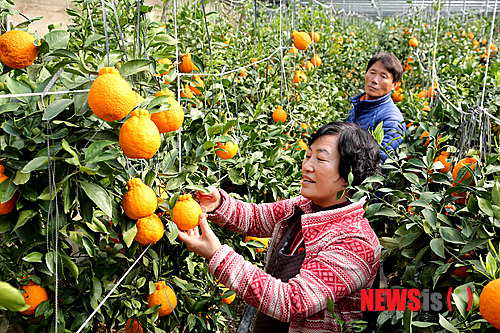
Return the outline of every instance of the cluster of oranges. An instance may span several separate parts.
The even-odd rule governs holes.
[[[401,86],[399,82],[395,85],[394,91],[391,96],[394,102],[400,102],[403,100],[404,94],[404,90]]]
[[[317,32],[313,31],[309,34],[303,31],[299,32],[295,30],[291,34],[293,41],[293,47],[289,51],[289,53],[298,53],[298,50],[304,51],[308,49],[309,45],[313,42],[316,43],[320,41],[320,36]],[[314,54],[311,60],[307,60],[303,61],[302,66],[298,66],[294,73],[292,81],[295,85],[303,81],[307,81],[307,76],[302,69],[308,70],[321,65],[322,61],[318,54]]]
[[[151,115],[148,110],[142,109],[131,110],[145,99],[132,89],[126,80],[122,78],[118,70],[113,67],[104,67],[99,71],[99,75],[92,84],[88,96],[89,106],[96,116],[106,121],[115,121],[123,119],[130,114],[129,118],[125,121],[120,129],[119,142],[124,154],[131,159],[149,159],[155,155],[161,145],[161,138],[160,133],[165,133],[177,130],[181,126],[184,119],[184,113],[179,103],[172,97],[172,93],[167,91],[158,92],[155,96],[168,95],[169,109]]]

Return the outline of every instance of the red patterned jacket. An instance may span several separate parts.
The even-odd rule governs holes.
[[[313,213],[311,207],[312,201],[301,196],[273,203],[257,205],[243,202],[230,197],[226,192],[220,190],[223,200],[221,206],[214,212],[208,215],[209,219],[230,230],[247,235],[259,237],[272,237],[268,251],[273,251],[282,233],[282,222],[289,218],[299,208],[306,212],[301,217],[301,221],[306,250],[306,255],[299,274],[285,283],[258,268],[226,245],[219,248],[210,260],[208,268],[220,282],[244,298],[247,303],[268,315],[284,322],[290,322],[290,332],[312,333],[327,332],[340,332],[340,328],[333,316],[327,309],[327,298],[334,300],[336,316],[346,323],[355,320],[360,320],[362,316],[360,302],[360,289],[371,287],[379,265],[381,247],[378,239],[368,222],[363,216],[364,212],[363,205],[365,200],[337,209]]]

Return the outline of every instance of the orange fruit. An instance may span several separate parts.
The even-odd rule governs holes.
[[[434,84],[429,87],[426,93],[426,98],[436,98],[437,90],[439,87],[439,83],[435,82],[434,83]]]
[[[190,73],[194,70],[200,71],[199,70],[199,68],[192,62],[191,57],[191,53],[188,53],[180,56],[182,61],[179,65],[179,70],[183,73]]]
[[[257,58],[251,58],[250,60],[252,64],[253,64],[255,65],[251,65],[254,67],[258,66],[255,64],[258,60]]]
[[[245,242],[252,240],[262,243],[264,246],[264,248],[258,248],[257,247],[256,252],[262,252],[266,250],[269,244],[269,238],[261,238],[250,236],[246,236],[245,238]]]
[[[298,49],[296,47],[292,46],[288,52],[289,53],[295,54],[298,53]]]
[[[141,324],[137,319],[133,319],[133,322],[132,325],[130,324],[132,320],[131,318],[129,318],[126,323],[125,327],[126,329],[125,333],[143,333],[143,329]]]
[[[126,80],[122,78],[117,69],[113,67],[105,67],[100,69],[99,75],[92,84],[88,96],[88,105],[96,116],[106,121],[113,121],[125,118],[136,105],[144,99],[134,92]]]
[[[229,45],[230,41],[230,38],[229,38],[225,40],[224,43],[224,44]]]
[[[184,195],[180,195],[176,203],[172,209],[173,217],[173,221],[177,226],[181,230],[189,230],[195,228],[199,223],[199,217],[202,212],[200,205],[192,197],[190,193]]]
[[[467,170],[463,177],[459,180],[457,180],[459,171],[465,166],[469,166],[474,172],[477,161],[474,157],[466,157],[457,162],[457,164],[453,167],[452,176],[453,174],[454,184],[455,185],[462,182],[467,179],[468,179],[473,175],[471,175],[469,170]]]
[[[230,305],[234,300],[236,296],[236,293],[233,293],[231,296],[223,297],[222,302],[223,303]],[[221,298],[224,294],[225,292],[230,290],[230,289],[226,287],[221,284],[219,285],[223,286],[223,290],[221,294],[220,292]]]
[[[474,34],[471,32],[470,31],[467,35],[468,39],[473,39],[474,38]]]
[[[127,182],[128,190],[123,197],[122,204],[125,214],[132,219],[140,219],[154,214],[157,207],[157,200],[155,192],[148,186],[144,184],[140,178],[133,178]]]
[[[449,156],[449,153],[443,150],[439,156],[435,158],[434,162],[438,162],[437,161],[441,162],[444,166],[443,168],[439,169],[439,172],[444,173],[448,172],[450,170],[451,166],[451,162],[447,162],[446,160]]]
[[[420,99],[422,99],[426,97],[427,91],[425,88],[424,90],[423,90],[419,92],[417,97]]]
[[[172,132],[178,130],[181,126],[184,120],[184,113],[183,109],[177,100],[172,97],[169,92],[165,91],[162,91],[155,93],[155,97],[163,95],[168,95],[168,102],[170,105],[170,109],[169,109],[151,114],[151,119],[157,127],[160,133],[165,133]]]
[[[171,68],[173,68],[173,64],[171,60],[167,58],[161,58],[163,59],[159,59],[157,62],[162,65],[168,65],[167,70],[163,73],[159,75],[166,75]]]
[[[418,45],[418,41],[416,37],[412,37],[409,42],[409,46],[413,47],[417,47]]]
[[[246,69],[244,69],[246,68],[242,69],[239,75],[241,76],[239,77],[246,77],[249,75],[246,73]]]
[[[303,32],[299,32],[295,33],[293,37],[294,41],[294,45],[298,50],[302,50],[303,51],[307,49],[312,41],[310,35],[305,32],[301,31]]]
[[[391,96],[394,102],[401,102],[403,99],[403,89],[397,89],[397,90],[393,92]]]
[[[307,81],[307,77],[305,73],[304,72],[300,70],[296,70],[293,79],[293,83],[297,84],[298,83],[302,81]]]
[[[130,118],[123,123],[119,133],[119,144],[126,156],[132,159],[148,159],[154,156],[160,147],[161,143],[161,138],[159,130],[156,124],[150,119],[151,117],[148,110],[143,109],[137,109],[132,112]]]
[[[29,33],[21,30],[11,30],[4,33],[0,38],[0,58],[4,64],[12,68],[21,69],[25,68],[31,65],[38,56],[38,47],[34,45],[35,37]]]
[[[225,160],[225,159],[229,159],[233,158],[236,154],[238,150],[238,144],[231,141],[228,141],[224,143],[223,142],[219,142],[217,143],[215,148],[224,149],[222,150],[216,150],[215,152],[218,157]]]
[[[193,92],[195,95],[199,95],[202,93],[195,87],[199,87],[204,88],[204,81],[201,79],[199,75],[194,75],[193,78],[194,82],[193,85],[195,86],[190,86],[190,88]]]
[[[164,233],[164,228],[163,224],[160,219],[156,214],[152,214],[152,215],[138,219],[136,223],[137,233],[135,237],[135,240],[144,246],[150,244],[154,244],[162,238]]]
[[[275,111],[273,112],[272,117],[273,119],[276,123],[281,121],[283,124],[287,118],[287,114],[286,113],[281,105],[278,105]]]
[[[302,64],[302,65],[306,70],[314,68],[314,66],[311,61],[304,61]]]
[[[480,295],[479,300],[479,310],[482,317],[488,322],[493,325],[496,329],[500,329],[500,278],[489,282],[483,289]]]
[[[311,60],[312,65],[316,67],[320,66],[322,63],[322,61],[320,57],[316,54],[314,54],[313,58]]]
[[[147,299],[148,305],[148,309],[155,306],[161,304],[161,308],[159,310],[159,316],[165,316],[170,314],[177,305],[177,298],[172,288],[166,285],[165,281],[158,281],[160,282],[155,282],[156,290],[152,293],[148,295]]]
[[[299,147],[301,148],[297,148],[298,150],[303,149],[301,150],[306,150],[307,152],[308,147],[304,140],[302,139],[300,139],[299,142]]]
[[[25,292],[22,294],[25,299],[26,304],[30,306],[27,310],[21,311],[22,314],[27,315],[34,315],[36,310],[37,306],[41,303],[48,300],[48,295],[46,289],[40,285],[33,282],[30,279],[28,284],[21,287]]]
[[[192,99],[194,95],[192,90],[190,88],[189,84],[185,84],[184,90],[182,92],[181,90],[180,96],[186,98]]]
[[[0,215],[4,215],[10,213],[15,207],[19,196],[19,192],[17,190],[12,197],[7,201],[3,203],[0,203]],[[4,181],[9,178],[9,177],[4,174],[6,168],[2,165],[0,165],[0,184]]]
[[[314,41],[315,43],[319,42],[320,38],[320,36],[317,32],[313,31],[312,30],[310,35],[313,42]]]

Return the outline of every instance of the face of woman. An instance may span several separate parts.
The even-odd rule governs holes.
[[[317,139],[308,149],[305,157],[302,163],[302,182],[301,195],[311,200],[320,207],[327,207],[345,201],[345,195],[336,201],[337,192],[342,191],[347,184],[345,180],[339,176],[339,167],[340,157],[338,151],[338,135],[323,135]]]

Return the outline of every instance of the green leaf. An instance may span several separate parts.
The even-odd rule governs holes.
[[[44,113],[42,120],[52,120],[74,102],[72,99],[58,99],[49,105],[48,105]]]
[[[83,237],[82,239],[83,245],[87,253],[90,257],[94,257],[95,253],[94,246],[90,239]]]
[[[15,288],[6,282],[0,281],[0,306],[7,308],[10,311],[23,311],[29,308],[29,305],[26,305],[25,300],[20,290]]]
[[[129,229],[123,233],[123,238],[125,243],[127,247],[130,247],[137,233],[137,229],[135,223],[132,228]]]
[[[380,244],[386,249],[392,250],[393,249],[398,249],[399,247],[399,240],[393,238],[387,237],[380,237]]]
[[[91,44],[102,39],[105,39],[105,36],[97,33],[93,33],[90,37],[86,39],[84,46],[84,48],[86,48]]]
[[[52,56],[60,58],[65,58],[63,57],[69,58],[76,61],[78,60],[78,56],[74,53],[65,49],[59,49],[55,50],[46,55],[47,57]]]
[[[96,163],[95,160],[103,151],[104,148],[110,145],[113,145],[115,142],[107,140],[101,140],[93,143],[86,149],[85,154],[85,160],[86,164],[89,164]]]
[[[178,43],[173,37],[168,34],[163,34],[156,34],[150,43],[150,46],[155,46],[160,44],[164,44],[172,46]]]
[[[156,292],[156,287],[153,281],[149,281],[148,287],[149,293],[148,291],[148,295],[152,294],[155,290]]]
[[[39,156],[41,157],[36,157],[25,165],[21,171],[23,173],[29,173],[36,170],[40,170],[42,169],[41,167],[47,164],[48,164],[48,157],[46,156]]]
[[[380,210],[373,215],[377,216],[381,216],[394,217],[398,217],[398,214],[392,209],[385,207],[381,208]]]
[[[111,198],[105,190],[100,186],[96,184],[88,182],[82,181],[80,185],[89,198],[108,216],[112,216],[112,203]]]
[[[459,333],[459,330],[445,318],[439,312],[439,324],[448,331],[452,332],[453,333]]]
[[[31,173],[24,173],[19,170],[16,173],[13,183],[16,185],[20,185],[24,184],[28,182],[30,178]]]
[[[478,204],[481,211],[488,216],[494,217],[495,215],[493,211],[491,203],[487,200],[483,198],[479,197],[478,198]]]
[[[412,324],[413,326],[421,328],[424,328],[436,325],[437,324],[429,322],[413,321]]]
[[[45,254],[45,262],[46,266],[52,274],[54,273],[55,263],[54,251],[50,251]]]
[[[460,244],[465,244],[464,240],[460,232],[457,230],[453,228],[449,227],[439,227],[439,231],[442,238],[446,241],[451,243]]]
[[[50,300],[46,300],[48,301],[41,302],[36,308],[34,317],[38,317],[43,314],[45,318],[45,319],[53,313],[54,309],[52,305],[50,304]]]
[[[333,315],[334,313],[334,307],[335,305],[333,301],[329,298],[327,300],[327,308]]]
[[[229,169],[228,172],[229,179],[235,184],[238,185],[242,185],[246,184],[246,182],[245,180],[237,170],[233,169]]]
[[[2,129],[7,133],[13,136],[15,136],[17,137],[21,135],[21,130],[17,128],[15,122],[11,119],[2,123]]]
[[[196,67],[203,73],[205,70],[205,69],[204,65],[202,61],[197,55],[193,54],[192,53],[191,60]]]
[[[374,215],[379,210],[382,205],[382,203],[376,203],[372,204],[369,204],[366,209],[364,215],[365,218],[368,218]]]
[[[39,252],[32,252],[21,259],[27,262],[37,262],[41,263],[42,262],[43,254]]]
[[[16,224],[12,231],[13,232],[24,225],[25,224],[32,218],[37,215],[37,211],[33,210],[24,210],[19,213],[19,216]]]
[[[434,208],[430,209],[428,208],[426,208],[422,210],[422,213],[426,221],[428,221],[433,230],[435,230],[437,226],[437,213],[435,209]]]
[[[92,284],[90,292],[90,296],[91,302],[93,302],[98,303],[101,297],[102,293],[102,285],[99,279],[95,277],[93,277],[92,280]]]
[[[153,98],[149,104],[147,105],[147,109],[150,110],[159,105],[164,105],[168,111],[169,108],[170,110],[170,104],[168,103],[168,99],[171,97],[167,95],[160,95],[160,96]]]
[[[431,240],[430,245],[431,248],[434,253],[442,258],[445,258],[444,247],[444,243],[443,239],[439,238],[435,238]]]
[[[500,182],[497,180],[492,188],[491,196],[492,200],[492,203],[498,206],[500,206]]]
[[[142,59],[135,59],[123,63],[122,67],[120,69],[120,73],[122,77],[127,77],[131,75],[136,74],[140,72],[146,71],[150,69],[150,65],[154,62],[152,60]]]
[[[419,185],[419,180],[418,176],[412,173],[411,173],[405,172],[407,173],[403,173],[403,176],[411,183],[417,185]]]
[[[460,285],[454,289],[452,295],[455,305],[463,319],[466,319],[467,313],[467,309],[469,298],[467,287],[472,287],[469,285]]]
[[[51,50],[60,49],[64,49],[67,47],[69,40],[70,36],[69,32],[68,32],[64,30],[54,30],[44,35],[43,39],[47,42]]]
[[[0,203],[4,203],[10,200],[14,195],[18,187],[14,185],[12,177],[10,177],[4,181],[0,184],[0,195],[1,193],[0,199]]]
[[[72,258],[62,253],[60,253],[60,255],[62,258],[64,264],[69,270],[71,274],[75,279],[75,281],[78,281],[79,271],[79,269],[75,262],[73,262]]]

